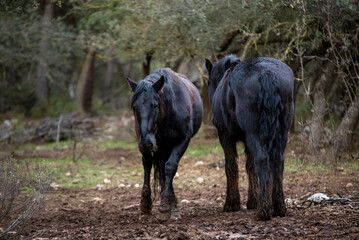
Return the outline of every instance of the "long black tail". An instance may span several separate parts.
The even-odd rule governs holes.
[[[261,144],[264,149],[269,155],[271,159],[274,159],[281,148],[282,139],[280,120],[280,116],[282,108],[281,99],[279,91],[279,82],[274,72],[268,70],[260,74],[259,83],[259,92],[257,108],[259,115],[259,135]]]

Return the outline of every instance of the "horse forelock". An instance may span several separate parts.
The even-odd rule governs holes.
[[[147,92],[149,95],[151,100],[155,101],[159,101],[157,93],[155,91],[152,86],[153,83],[150,82],[145,80],[143,80],[139,82],[138,86],[137,86],[134,94],[132,98],[132,99],[131,105],[132,109],[135,102],[142,93]]]

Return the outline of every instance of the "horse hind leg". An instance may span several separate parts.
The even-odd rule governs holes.
[[[255,169],[258,176],[259,182],[258,200],[257,217],[261,220],[268,220],[272,218],[273,212],[273,208],[272,197],[271,197],[273,185],[272,177],[269,164],[269,155],[260,148],[254,155]]]
[[[284,163],[284,159],[282,154],[279,154],[279,157],[272,162],[273,182],[273,187],[272,196],[273,206],[274,210],[273,215],[282,217],[285,216],[286,210],[284,198],[283,185],[283,179]]]
[[[220,134],[220,141],[224,151],[225,155],[225,169],[227,180],[227,188],[225,205],[223,210],[226,212],[230,212],[237,211],[241,209],[240,200],[240,195],[238,187],[238,165],[236,161],[237,157],[236,142],[230,140],[230,137],[225,136],[222,134]]]
[[[247,157],[246,164],[246,169],[248,176],[249,183],[248,192],[247,209],[257,209],[258,203],[258,198],[257,200],[258,192],[258,177],[256,176],[254,163],[254,159],[252,155],[250,153],[247,148],[246,148],[245,152]]]

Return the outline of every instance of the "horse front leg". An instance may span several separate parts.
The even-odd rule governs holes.
[[[236,147],[236,142],[229,137],[219,133],[220,141],[225,154],[225,171],[227,179],[227,188],[225,205],[223,210],[226,212],[230,212],[237,211],[241,209],[240,200],[240,195],[238,187],[238,171],[237,156],[238,158]]]
[[[177,199],[174,192],[173,185],[173,179],[177,171],[179,162],[181,158],[185,152],[188,146],[191,137],[188,137],[179,144],[173,148],[173,149],[168,160],[165,164],[165,186],[161,196],[161,203],[159,208],[160,214],[160,220],[167,220],[170,218],[176,220],[180,218],[180,215],[177,206]]]
[[[153,158],[152,158],[151,154],[143,154],[142,159],[142,161],[144,169],[144,183],[142,188],[141,199],[140,209],[142,214],[148,214],[151,212],[152,208],[151,190],[150,181],[151,170],[153,162]]]

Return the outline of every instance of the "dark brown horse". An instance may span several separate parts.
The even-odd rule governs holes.
[[[246,168],[248,175],[249,183],[247,209],[257,209],[259,219],[264,220],[271,219],[272,216],[284,216],[286,211],[284,201],[283,182],[284,159],[283,154],[286,147],[288,136],[288,131],[292,122],[294,109],[293,100],[293,89],[294,81],[292,70],[285,64],[278,60],[271,58],[259,58],[242,61],[233,55],[229,55],[213,65],[207,58],[206,65],[209,75],[208,85],[213,114],[213,122],[217,129],[220,141],[225,153],[225,168],[227,179],[227,193],[224,211],[236,211],[240,209],[240,196],[238,188],[238,174],[236,142],[241,141],[245,144],[246,162]]]
[[[131,105],[134,113],[136,125],[136,131],[139,149],[142,154],[142,160],[144,168],[144,183],[142,191],[141,202],[140,208],[142,213],[150,213],[152,208],[152,203],[150,183],[150,175],[153,164],[155,171],[155,182],[159,182],[162,191],[161,198],[161,203],[159,209],[161,219],[165,220],[171,217],[176,219],[179,215],[177,208],[177,202],[172,183],[178,167],[179,162],[186,150],[191,139],[196,133],[200,127],[202,119],[202,102],[198,91],[192,83],[183,75],[174,72],[168,68],[163,68],[154,71],[138,84],[132,80],[128,78],[127,79],[131,88],[134,93]]]

